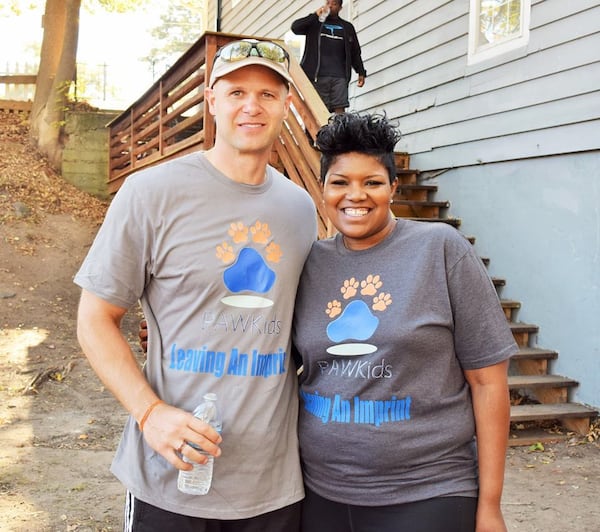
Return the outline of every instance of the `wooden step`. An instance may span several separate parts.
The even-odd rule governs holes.
[[[555,351],[536,347],[520,346],[519,352],[511,357],[511,364],[516,367],[519,373],[523,375],[543,375],[548,374],[549,362],[558,358],[558,353]]]
[[[406,184],[399,184],[396,191],[395,197],[401,199],[405,199],[419,201],[428,201],[431,195],[437,191],[438,187],[434,185]]]
[[[537,347],[530,347],[524,346],[511,358],[514,360],[544,359],[548,360],[551,359],[555,359],[558,357],[558,353],[555,351]]]
[[[417,179],[420,171],[409,169],[397,169],[396,174],[398,181],[399,185],[417,185]]]
[[[517,344],[524,347],[529,346],[530,344],[531,335],[537,334],[539,327],[531,324],[510,322],[509,326]]]
[[[509,383],[509,389],[532,389],[541,388],[564,387],[576,387],[579,383],[572,379],[558,375],[514,375],[508,377]]]
[[[395,165],[397,169],[408,169],[409,165],[409,159],[410,161],[409,154],[406,152],[395,152],[394,157],[395,161]]]
[[[578,386],[579,383],[575,380],[557,375],[543,374],[545,375],[513,375],[509,376],[508,381],[510,390],[523,390],[527,391],[527,396],[532,396],[541,403],[546,404],[568,403],[568,389]]]
[[[502,278],[494,277],[492,276],[491,278],[492,282],[496,288],[502,287],[506,285],[506,280]]]
[[[396,217],[440,218],[440,209],[446,209],[450,206],[449,202],[422,201],[418,201],[403,199],[398,199],[394,198],[390,208]]]
[[[504,312],[508,320],[511,321],[513,316],[514,311],[521,308],[521,303],[518,301],[506,299],[501,299],[501,304]]]
[[[429,222],[433,223],[437,222],[441,223],[445,223],[454,227],[457,228],[460,226],[461,220],[457,218],[423,218],[411,216],[401,216],[398,218],[402,218],[416,221]]]
[[[535,421],[539,422],[542,421],[554,420],[567,428],[567,429],[578,433],[584,435],[588,433],[592,420],[596,418],[598,414],[597,411],[584,405],[573,403],[559,403],[555,404],[531,404],[511,406],[510,415],[510,419],[511,423],[523,423]]]

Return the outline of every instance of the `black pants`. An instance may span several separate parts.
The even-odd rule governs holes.
[[[126,504],[124,532],[299,532],[301,506],[300,502],[271,512],[247,519],[233,520],[226,520],[206,519],[186,516],[166,511],[136,499],[128,492]]]
[[[474,532],[477,499],[468,497],[442,497],[406,504],[372,507],[349,505],[331,501],[320,496],[305,487],[306,497],[303,503],[301,532]]]

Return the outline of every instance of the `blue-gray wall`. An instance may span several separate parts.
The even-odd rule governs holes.
[[[600,407],[600,152],[596,152],[499,163],[451,170],[436,179],[439,198],[451,198],[450,214],[459,216],[463,221],[461,231],[476,238],[475,247],[479,254],[491,259],[489,270],[492,275],[506,279],[507,283],[501,292],[502,297],[519,300],[523,304],[517,315],[518,321],[540,326],[537,342],[539,346],[558,351],[559,356],[551,367],[553,373],[565,375],[580,382],[571,399]]]

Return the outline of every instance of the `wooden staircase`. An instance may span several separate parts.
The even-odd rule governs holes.
[[[560,431],[548,432],[540,429],[549,423],[561,426],[565,429],[583,435],[588,433],[592,420],[598,415],[597,411],[586,406],[569,401],[569,391],[580,383],[572,379],[550,373],[551,362],[559,357],[556,351],[537,346],[536,338],[538,326],[517,321],[517,315],[522,303],[500,297],[502,288],[507,283],[504,279],[492,277],[493,284],[498,292],[503,310],[509,323],[513,335],[520,349],[511,359],[509,375],[509,387],[511,394],[511,433],[509,445],[528,445],[535,442],[559,439],[561,435]],[[460,219],[448,216],[449,202],[433,200],[438,186],[418,183],[419,172],[408,168],[408,155],[396,154],[399,184],[391,209],[397,217],[450,224],[458,229],[460,225]],[[487,268],[490,258],[481,258]],[[475,237],[467,237],[474,245]]]

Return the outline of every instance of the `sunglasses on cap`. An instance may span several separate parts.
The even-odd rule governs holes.
[[[278,63],[286,63],[285,67],[289,70],[289,53],[282,47],[275,43],[267,41],[256,41],[240,40],[228,44],[219,49],[214,57],[215,61],[219,58],[224,62],[237,62],[252,56],[256,56]]]

